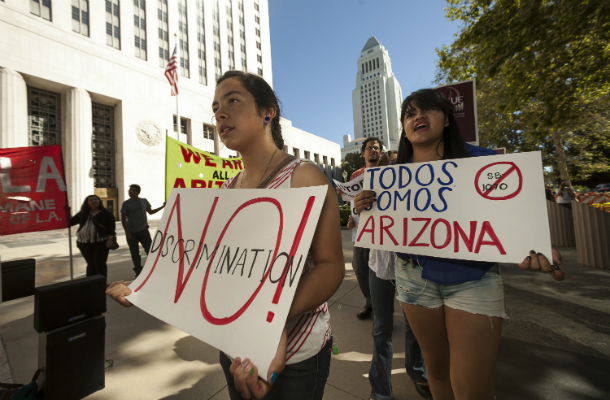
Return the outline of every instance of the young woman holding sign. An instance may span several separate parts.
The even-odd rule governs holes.
[[[503,286],[498,265],[493,263],[420,256],[396,252],[395,269],[398,297],[422,350],[425,361],[429,384],[435,400],[456,399],[494,399],[494,373],[501,333],[503,319],[507,317],[505,312]],[[453,104],[438,91],[430,89],[424,89],[415,92],[406,98],[401,107],[402,135],[399,145],[398,164],[427,162],[449,159],[493,155],[494,151],[470,145],[464,143],[455,119]],[[550,273],[555,280],[564,280],[564,274],[557,264],[561,264],[561,255],[553,249],[553,265],[543,254],[532,251],[519,265],[521,269]],[[363,191],[355,197],[355,207],[358,214],[377,200],[373,191]]]
[[[322,399],[330,365],[332,343],[328,308],[326,303],[342,282],[345,270],[341,241],[338,201],[325,176],[316,165],[305,160],[297,159],[282,151],[284,142],[281,133],[279,103],[273,90],[262,77],[237,71],[228,71],[218,80],[212,106],[217,125],[217,131],[225,146],[241,154],[245,170],[225,183],[223,188],[236,189],[266,188],[271,189],[295,188],[324,185],[328,187],[325,200],[307,259],[305,268],[298,285],[276,355],[270,366],[267,380],[258,379],[258,369],[248,359],[242,360],[238,357],[232,361],[221,352],[220,361],[226,376],[231,399]],[[107,292],[109,296],[126,306],[131,305],[123,297],[132,292],[123,282],[114,282]]]

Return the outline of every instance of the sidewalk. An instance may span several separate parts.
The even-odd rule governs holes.
[[[565,261],[566,281],[558,284],[547,275],[521,271],[514,265],[503,265],[507,309],[510,319],[504,325],[496,371],[496,393],[498,400],[515,399],[608,399],[610,395],[610,383],[607,378],[610,365],[610,271],[591,269],[577,265],[575,249],[561,249]],[[179,330],[160,321],[134,307],[127,309],[109,300],[106,316],[106,358],[114,360],[114,366],[106,370],[106,388],[91,395],[86,399],[228,399],[224,376],[218,362],[218,351]],[[371,320],[359,321],[355,315],[364,303],[351,267],[351,232],[342,229],[344,253],[347,265],[346,277],[340,288],[328,302],[334,334],[338,341],[339,355],[334,355],[324,397],[329,400],[368,399],[370,388],[367,377],[372,355]],[[33,296],[0,304],[0,335],[3,339],[15,381],[27,382],[37,367],[38,335],[33,328]],[[67,244],[64,239],[57,243],[1,249],[3,260],[33,255],[47,265],[37,273],[37,285],[48,284],[54,279],[65,279]],[[395,324],[393,373],[394,399],[420,399],[404,370],[404,324],[402,314],[396,301],[394,317]],[[132,267],[124,237],[118,236],[121,249],[110,254],[109,281],[133,278]],[[84,264],[79,261],[75,270],[77,274],[84,274]],[[0,356],[0,377],[3,366]]]

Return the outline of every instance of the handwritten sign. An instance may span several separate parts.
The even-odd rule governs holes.
[[[352,230],[352,242],[355,242],[356,238],[357,229],[359,221],[359,217],[355,209],[354,202],[354,197],[362,190],[363,186],[364,175],[360,175],[347,183],[342,183],[335,180],[334,181],[337,187],[341,190],[342,194],[342,199],[350,204],[351,215],[354,221],[355,226]]]
[[[168,136],[166,139],[166,165],[165,188],[166,197],[167,199],[173,188],[220,188],[224,182],[243,170],[242,158],[223,158],[178,141]]]
[[[362,190],[363,186],[363,181],[364,177],[362,174],[347,183],[343,183],[333,179],[336,186],[341,190],[342,194],[342,200],[349,202],[353,202],[354,196]]]
[[[148,313],[188,333],[234,357],[250,358],[257,367],[262,378],[267,379],[268,368],[276,352],[297,285],[305,267],[307,256],[327,190],[326,186],[282,190],[229,190],[173,189],[159,224],[143,271],[129,287],[134,291],[127,299]]]
[[[67,190],[62,161],[61,146],[55,145],[17,148],[0,149],[0,179],[1,183],[0,198],[0,235],[7,235],[28,232],[51,230],[68,227]]]
[[[521,262],[532,249],[551,256],[551,244],[546,204],[540,151],[501,156],[468,158],[413,164],[407,164],[365,169],[364,188],[376,191],[377,200],[369,211],[362,211],[355,246],[387,250],[411,254],[460,259],[496,262]]]

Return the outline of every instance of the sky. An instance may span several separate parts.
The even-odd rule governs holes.
[[[403,97],[418,89],[434,86],[437,57],[435,49],[452,43],[460,26],[460,22],[448,22],[443,9],[446,5],[446,0],[269,0],[269,9],[273,78],[273,86],[283,106],[283,116],[292,121],[293,126],[342,145],[343,135],[350,134],[354,140],[352,93],[356,86],[357,61],[366,42],[371,36],[375,36],[388,52],[392,63],[392,69],[402,89]]]

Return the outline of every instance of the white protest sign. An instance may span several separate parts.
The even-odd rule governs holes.
[[[358,226],[359,221],[359,217],[355,210],[354,203],[354,199],[355,195],[362,191],[364,175],[362,174],[347,183],[342,183],[337,181],[333,179],[336,185],[341,191],[343,200],[350,203],[351,214],[356,228],[352,228],[352,242],[355,242],[356,236],[356,230]]]
[[[396,165],[365,169],[364,188],[376,191],[377,199],[370,211],[362,211],[355,246],[394,251],[410,254],[459,259],[495,262],[522,262],[532,248],[551,258],[551,244],[540,152],[531,152],[510,155],[478,157],[438,161],[426,163]]]
[[[308,252],[327,191],[326,186],[281,190],[266,190],[176,189],[172,191],[154,237],[150,252],[142,272],[130,286],[133,292],[127,299],[141,309],[234,357],[250,358],[257,367],[262,378],[266,380],[269,366],[275,355],[298,282],[305,266]]]
[[[343,183],[333,179],[336,186],[341,190],[342,194],[342,200],[349,202],[353,202],[354,196],[359,193],[362,189],[364,176],[362,174],[347,183]]]

